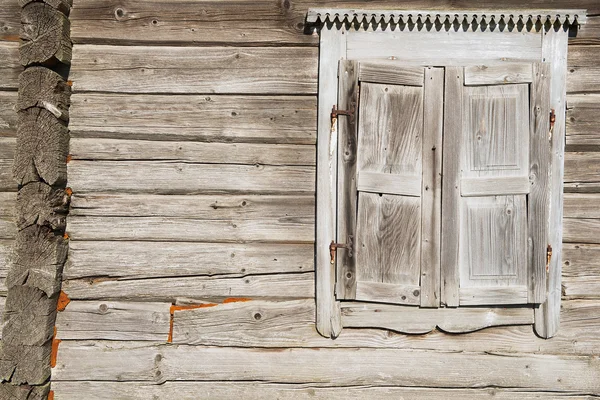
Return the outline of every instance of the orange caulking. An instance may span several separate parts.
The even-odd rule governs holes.
[[[227,298],[223,300],[223,304],[238,302],[245,302],[253,300],[250,298],[242,298],[244,297],[239,298],[235,298],[231,297],[233,298]]]
[[[47,400],[54,400],[54,391],[50,390],[52,391],[49,391],[48,395]]]
[[[52,369],[56,366],[58,348],[61,341],[60,339],[56,339],[57,331],[55,326],[54,328],[54,333],[52,341],[51,356],[50,363]]]
[[[205,308],[217,306],[219,304],[213,303],[204,303],[204,304],[182,305],[184,306],[176,305],[171,305],[170,310],[170,326],[167,341],[167,343],[172,343],[173,338],[174,316],[174,312],[177,311],[194,309],[201,308]]]
[[[61,290],[58,298],[57,307],[57,311],[64,311],[66,307],[70,302],[71,301],[67,294],[65,292]]]

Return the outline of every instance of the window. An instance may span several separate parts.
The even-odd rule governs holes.
[[[531,14],[520,29],[512,17],[497,29],[484,28],[479,16],[415,18],[404,13],[341,11],[343,23],[324,25],[321,32],[317,185],[317,328],[324,336],[336,337],[343,327],[381,327],[409,333],[425,333],[437,327],[449,332],[466,332],[493,325],[534,324],[539,335],[550,338],[557,330],[560,305],[560,212],[551,213],[552,206],[562,210],[562,153],[564,149],[564,105],[568,17],[582,19],[580,11],[562,11],[546,15]],[[331,10],[310,10],[308,19],[333,19]],[[402,27],[389,29],[396,19]]]

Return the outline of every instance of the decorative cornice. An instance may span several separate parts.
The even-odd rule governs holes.
[[[569,9],[565,10],[486,10],[474,11],[452,10],[379,10],[357,9],[335,9],[313,8],[308,10],[306,21],[310,24],[341,23],[350,24],[404,24],[425,25],[429,24],[478,25],[517,25],[532,26],[549,23],[553,24],[557,23],[571,25],[584,24],[586,20],[586,10]]]

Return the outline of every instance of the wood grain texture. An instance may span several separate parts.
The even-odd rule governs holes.
[[[569,95],[567,99],[566,135],[566,151],[600,151],[600,129],[597,128],[600,124],[600,95],[592,93],[591,94]]]
[[[587,93],[600,91],[600,46],[596,45],[588,46],[573,45],[568,48],[568,62],[566,88],[568,93]]]
[[[74,138],[70,140],[69,151],[72,159],[79,160],[144,161],[155,160],[196,163],[212,163],[219,164],[223,163],[256,165],[298,165],[311,166],[315,165],[316,152],[314,146],[310,145],[227,143],[207,143],[171,141],[126,140],[91,138]]]
[[[96,301],[71,301],[65,309],[57,314],[56,320],[57,338],[63,340],[78,340],[85,339],[108,340],[122,340],[151,341],[161,343],[166,342],[169,332],[170,311],[171,303]]]
[[[69,116],[68,110],[70,103],[71,88],[63,79],[59,74],[48,68],[40,67],[29,67],[19,77],[19,95],[16,109],[21,111],[31,107],[37,107],[44,108],[52,113],[56,118],[68,120]]]
[[[515,286],[503,287],[461,287],[459,290],[460,305],[462,306],[493,305],[528,304],[528,286]]]
[[[272,400],[286,399],[295,400],[351,400],[374,399],[388,400],[405,399],[424,400],[434,398],[441,398],[451,400],[478,400],[482,399],[511,400],[516,398],[524,400],[542,400],[556,398],[556,393],[546,392],[523,392],[512,389],[447,389],[388,387],[320,387],[313,385],[300,385],[234,382],[169,382],[159,385],[141,382],[68,382],[53,382],[52,387],[58,398],[66,400],[78,400],[83,392],[89,400],[111,400],[119,396],[129,400],[139,400],[151,398],[177,398],[183,400],[208,400],[216,398],[227,400],[233,400],[245,397]],[[561,394],[560,397],[569,400],[593,400],[592,396],[581,394]]]
[[[361,171],[357,175],[357,190],[362,192],[381,193],[419,197],[421,196],[422,182],[422,177],[411,174],[401,174],[397,173],[393,174],[383,172]]]
[[[16,194],[9,192],[0,192],[0,238],[7,239],[14,239],[16,232],[16,226],[15,219],[16,221],[15,210]]]
[[[527,64],[513,64],[511,65],[478,65],[465,67],[464,74],[465,85],[492,85],[501,84],[524,83],[532,82],[533,78],[533,72],[531,66]]]
[[[32,225],[48,226],[55,231],[63,232],[66,225],[66,215],[68,211],[69,203],[70,199],[65,190],[53,188],[42,182],[33,182],[21,188],[18,193],[16,200],[16,224],[19,229],[23,229]]]
[[[23,345],[7,346],[3,347],[0,353],[0,377],[4,381],[10,380],[11,384],[18,385],[28,384],[31,385],[44,385],[49,378],[51,373],[50,361],[51,355],[51,347],[49,342],[41,346],[27,346]]]
[[[563,210],[564,214],[564,218],[600,218],[600,207],[597,206],[600,204],[600,193],[579,194],[577,193],[565,193],[564,198],[564,205]]]
[[[198,94],[226,93],[237,94],[245,93],[262,94],[315,94],[317,87],[317,62],[318,58],[316,49],[297,47],[284,50],[276,48],[200,47],[166,47],[86,45],[75,45],[73,51],[73,60],[70,75],[74,92],[94,91],[130,93],[163,93]]]
[[[20,16],[21,9],[16,1],[8,0],[3,0],[0,9],[0,41],[19,42]]]
[[[564,232],[563,239],[563,243],[593,243],[600,244],[600,219],[564,218],[563,221],[563,228]]]
[[[417,283],[416,285],[380,282],[364,281],[358,281],[356,285],[356,295],[355,297],[357,301],[363,301],[381,303],[416,305],[420,305],[420,287]]]
[[[7,138],[16,137],[17,125],[17,115],[15,112],[15,107],[17,103],[18,96],[17,92],[5,91],[0,91],[0,138]],[[0,150],[1,158],[5,158],[3,150]],[[3,144],[0,148],[4,148]]]
[[[5,90],[16,90],[18,87],[18,77],[23,69],[19,61],[19,45],[18,41],[10,42],[0,41],[0,75],[3,77],[0,81],[0,89]]]
[[[402,327],[416,326],[420,333],[432,331],[426,335],[401,334],[385,329],[362,328],[358,329],[345,328],[336,340],[323,337],[316,332],[314,321],[315,299],[285,300],[258,300],[216,303],[212,306],[174,312],[173,343],[225,347],[281,348],[287,347],[334,348],[408,348],[441,351],[466,352],[470,351],[483,352],[490,350],[490,343],[494,343],[494,350],[509,353],[558,354],[592,356],[600,355],[600,339],[597,334],[600,323],[600,302],[596,300],[565,300],[563,304],[561,328],[553,340],[545,340],[536,336],[531,326],[533,315],[531,309],[517,309],[471,308],[459,309],[419,310],[409,306],[355,304],[346,309],[344,318],[349,325],[353,319],[371,319],[370,323],[377,322],[392,329]],[[491,323],[500,323],[507,318],[516,319],[527,325],[492,327],[460,335],[433,330],[438,323],[450,332],[464,331],[468,327],[475,329]],[[111,339],[120,333],[114,330],[107,331],[96,325],[94,330],[79,333],[81,339]],[[141,312],[135,317],[144,325],[153,325],[153,315]],[[118,322],[112,318],[119,311],[111,310],[105,315],[96,318]],[[92,305],[105,304],[110,305],[114,302],[98,301],[86,303]],[[421,318],[406,318],[422,311]]]
[[[263,96],[209,95],[203,96],[191,95],[159,94],[145,95],[94,93],[76,93],[71,98],[72,104],[69,128],[73,137],[98,137],[103,138],[184,141],[283,143],[296,144],[316,144],[316,125],[317,103],[315,96]]]
[[[73,4],[73,0],[44,0],[44,3],[58,10],[64,14],[68,16],[71,8]],[[18,0],[18,4],[22,7],[24,7],[29,4],[36,0]]]
[[[356,349],[350,352],[333,349],[282,349],[274,351],[260,349],[220,348],[192,346],[149,346],[134,342],[76,342],[66,341],[61,344],[57,365],[53,372],[53,381],[69,381],[94,379],[100,381],[115,381],[118,375],[121,380],[159,383],[174,380],[224,380],[233,381],[240,378],[268,382],[291,383],[325,383],[329,385],[402,385],[455,388],[490,386],[507,386],[537,390],[570,391],[598,394],[599,389],[596,383],[600,376],[597,358],[593,357],[515,354],[509,357],[502,354],[462,353],[444,353],[410,350],[376,349]],[[460,366],[460,374],[445,375],[447,365]],[[115,367],[114,359],[128,360]],[[335,367],[341,363],[347,367],[342,369]],[[489,367],[482,373],[481,364]]]
[[[372,62],[366,61],[360,63],[359,81],[364,82],[370,82],[394,85],[419,86],[423,86],[424,82],[424,72],[423,68],[416,67],[410,68],[395,62]]]
[[[314,274],[310,272],[297,274],[279,274],[247,275],[240,277],[188,277],[121,280],[108,279],[101,276],[87,279],[71,280],[63,282],[62,288],[71,299],[94,300],[100,299],[107,300],[160,301],[172,301],[177,298],[210,299],[233,297],[262,298],[268,297],[279,298],[305,298],[314,297]]]
[[[421,266],[420,277],[421,307],[438,307],[440,303],[440,294],[441,282],[440,277],[441,265],[440,258],[442,183],[443,105],[445,70],[438,68],[426,68],[424,79],[424,105],[425,109],[423,130],[424,134],[422,145],[423,149],[421,225]]]
[[[64,279],[92,278],[100,274],[107,277],[123,279],[170,277],[228,275],[241,277],[248,274],[288,273],[314,271],[314,248],[313,244],[221,243],[161,242],[95,241],[84,242],[71,241],[69,245],[69,256],[65,265],[63,275]],[[8,255],[10,241],[3,247]],[[113,255],[107,261],[105,254]]]
[[[600,152],[578,152],[576,153],[565,153],[564,158],[564,186],[566,192],[600,192]]]
[[[473,197],[499,195],[530,194],[531,187],[528,177],[522,176],[524,177],[502,177],[490,178],[486,177],[482,178],[467,178],[461,179],[460,186],[460,193],[462,197]]]
[[[314,193],[315,168],[302,166],[282,166],[215,164],[193,164],[180,162],[158,161],[149,161],[141,163],[133,161],[87,161],[73,160],[68,164],[69,184],[75,193],[100,192],[118,192],[164,194],[225,193],[223,192],[252,193]]]
[[[585,24],[580,25],[577,31],[577,36],[569,38],[569,45],[574,45],[576,44],[581,45],[600,44],[600,15],[589,15],[592,14],[588,11],[587,19]]]
[[[25,66],[34,65],[45,65],[50,66],[54,65],[57,61],[66,64],[70,64],[72,53],[72,44],[70,38],[70,23],[68,18],[62,12],[57,10],[53,7],[42,2],[30,2],[32,3],[22,5],[20,38],[21,36],[22,41],[19,47],[20,59],[21,64]]]
[[[563,248],[564,255],[562,264],[563,270],[563,278],[562,291],[563,296],[579,298],[599,298],[598,285],[600,285],[600,245],[594,244],[580,244],[564,243]]]
[[[0,385],[0,395],[2,398],[23,400],[43,400],[47,399],[50,389],[50,382],[40,386],[35,386],[23,385],[19,386],[6,382],[2,382]]]

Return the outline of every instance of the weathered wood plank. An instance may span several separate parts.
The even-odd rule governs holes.
[[[9,192],[0,192],[0,238],[7,239],[11,239],[15,237],[16,231],[15,212],[16,194]]]
[[[594,92],[600,91],[600,46],[596,45],[589,46],[573,45],[568,48],[568,61],[567,92],[573,93]]]
[[[533,82],[533,73],[531,65],[525,64],[508,64],[506,65],[489,65],[491,66],[481,65],[471,66],[465,67],[464,72],[465,85],[489,85],[502,84],[525,83]]]
[[[600,244],[600,219],[585,218],[563,218],[563,229],[564,231],[563,242],[568,243],[585,243]]]
[[[0,41],[0,75],[2,78],[0,81],[0,90],[16,90],[18,87],[18,77],[23,69],[19,62],[19,41],[10,42]]]
[[[69,64],[71,60],[72,50],[72,43],[70,39],[70,23],[67,16],[53,7],[42,2],[33,2],[22,4],[20,36],[22,40],[19,47],[20,61],[23,66],[36,65],[54,65],[57,61],[65,64]]]
[[[528,286],[508,286],[506,287],[461,287],[459,290],[460,305],[471,306],[475,305],[504,304],[528,304]]]
[[[356,300],[361,301],[381,302],[386,303],[398,304],[419,305],[420,303],[420,285],[397,284],[377,282],[361,281],[356,283]]]
[[[183,400],[210,400],[214,399],[233,400],[244,398],[259,398],[265,400],[360,400],[367,399],[396,400],[400,399],[427,400],[434,398],[452,400],[512,400],[517,398],[521,400],[534,400],[555,399],[558,394],[550,392],[524,392],[508,389],[444,389],[393,387],[320,387],[308,384],[302,385],[232,382],[168,382],[161,385],[157,385],[141,382],[52,382],[52,387],[58,400],[79,400],[83,394],[88,400],[112,400],[119,397],[128,400],[145,400],[151,398],[167,399],[172,398]],[[593,396],[573,393],[561,393],[559,398],[567,400],[594,400]]]
[[[90,93],[76,93],[71,98],[71,119],[69,126],[72,137],[96,137],[122,139],[137,139],[187,141],[255,142],[301,144],[316,144],[316,96],[251,96],[217,95],[202,96],[190,95],[145,95]]]
[[[566,151],[600,151],[600,95],[591,93],[593,94],[587,94],[571,95],[567,97],[568,107],[567,107],[566,130],[567,135],[566,140]]]
[[[529,325],[492,327],[474,332],[458,335],[435,330],[426,335],[408,335],[382,329],[344,329],[338,338],[332,341],[317,334],[314,325],[315,304],[313,299],[278,301],[259,300],[222,304],[213,307],[175,312],[173,343],[229,347],[328,347],[351,348],[367,347],[428,349],[442,351],[489,351],[492,342],[495,351],[525,353],[600,355],[600,338],[597,334],[600,324],[600,304],[597,300],[589,301],[564,301],[561,317],[562,321],[561,328],[552,340],[544,340],[535,335],[531,326],[533,316],[532,311],[513,309],[482,309],[486,319],[483,324],[475,309],[414,310],[422,313],[423,321],[416,317],[406,321],[403,314],[409,307],[370,305],[362,305],[366,310],[380,310],[381,317],[370,316],[372,322],[375,317],[385,325],[401,327],[405,319],[404,330],[409,326],[420,326],[418,333],[428,332],[439,324],[449,331],[464,331],[469,324],[474,329],[473,321],[477,321],[480,328],[492,322],[503,322],[506,317],[514,322],[520,315],[519,322]],[[354,318],[360,317],[360,313],[355,311]],[[347,322],[351,316],[344,316]]]
[[[12,169],[13,171],[13,164],[14,164],[12,159],[0,159],[0,191],[7,192],[17,192],[17,184],[13,178]]]
[[[600,15],[589,15],[589,10],[587,15],[586,23],[579,26],[576,37],[569,38],[569,45],[587,45],[600,44]]]
[[[86,45],[76,45],[73,50],[73,60],[70,75],[74,92],[93,91],[137,93],[225,93],[238,94],[242,93],[269,94],[315,94],[317,89],[317,68],[318,60],[317,49],[298,47],[283,49],[274,48],[200,47],[165,47]]]
[[[363,82],[371,82],[396,85],[419,86],[423,86],[424,82],[424,69],[419,67],[406,67],[399,63],[395,62],[367,62],[360,62],[359,80]]]
[[[166,342],[169,332],[171,303],[137,302],[91,301],[71,301],[65,309],[57,314],[56,320],[57,338],[64,340],[94,339],[103,340],[126,340]]]
[[[126,242],[94,241],[87,242],[71,241],[69,245],[69,255],[63,271],[63,279],[91,278],[99,275],[123,279],[211,275],[235,275],[304,272],[314,270],[314,246],[310,244],[273,244],[251,243],[246,244],[228,243]],[[0,242],[0,267],[2,263],[2,248],[6,258],[10,250],[10,241]],[[112,254],[108,259],[105,254]]]
[[[596,298],[600,297],[598,290],[600,286],[600,245],[594,244],[576,244],[564,243],[563,248],[564,253],[563,260],[563,280],[562,291],[564,296],[573,297],[590,298]]]
[[[233,143],[201,143],[195,142],[130,140],[84,138],[72,138],[70,142],[69,149],[72,159],[85,160],[139,161],[156,160],[199,163],[217,163],[279,165],[298,165],[315,166],[316,151],[313,145],[261,144]]]
[[[14,242],[14,239],[0,239],[0,294],[5,295],[6,290],[5,283],[5,278],[7,274],[11,261]]]
[[[112,299],[142,301],[172,301],[177,298],[187,298],[210,299],[229,297],[263,298],[267,297],[282,298],[306,298],[314,296],[314,274],[310,272],[297,274],[255,275],[248,275],[241,277],[194,277],[160,278],[136,280],[115,280],[102,277],[67,281],[63,282],[62,288],[71,299],[82,299],[86,300],[103,299]]]
[[[96,192],[115,192],[167,194],[219,193],[228,192],[263,193],[314,193],[315,168],[302,166],[281,166],[214,164],[196,164],[162,161],[137,162],[133,161],[85,161],[75,160],[68,163],[69,184],[75,193]]]
[[[461,196],[466,197],[500,195],[523,194],[528,194],[531,188],[528,177],[483,177],[481,178],[464,178],[460,180],[460,191]]]
[[[19,42],[20,20],[21,7],[20,9],[17,1],[11,0],[2,0],[0,3],[0,41]]]
[[[558,391],[575,391],[593,394],[599,394],[600,370],[597,357],[588,357],[515,354],[507,357],[503,354],[457,353],[387,349],[356,349],[350,352],[333,349],[282,349],[277,351],[258,349],[201,347],[197,346],[146,346],[136,342],[77,342],[65,341],[61,345],[57,362],[52,375],[54,381],[94,380],[103,381],[109,380],[148,381],[157,383],[174,380],[223,380],[234,381],[238,379],[283,383],[306,383],[313,382],[331,385],[399,385],[456,388],[491,386]],[[447,365],[457,366],[458,373],[448,375]],[[115,365],[115,360],[123,361]]]
[[[365,192],[394,194],[408,196],[412,196],[421,197],[422,177],[400,173],[396,174],[368,171],[359,171],[357,179],[357,190]]]
[[[580,152],[576,153],[565,153],[565,166],[564,179],[565,191],[570,192],[600,192],[600,152],[593,152],[585,153]]]
[[[0,137],[16,137],[17,125],[17,114],[15,111],[15,107],[17,102],[18,96],[17,92],[4,91],[0,91]],[[0,146],[1,149],[4,146]],[[2,152],[0,149],[0,155]],[[4,158],[2,155],[0,158]]]

